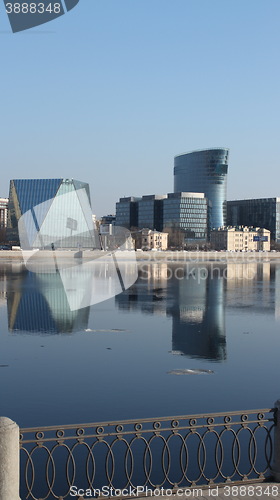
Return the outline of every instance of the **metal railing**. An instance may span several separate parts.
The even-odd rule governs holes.
[[[93,496],[101,495],[114,496],[121,490],[130,491],[140,486],[152,488],[170,488],[174,490],[182,486],[191,487],[204,484],[214,484],[232,481],[236,482],[263,481],[270,471],[273,454],[273,446],[272,431],[275,425],[275,409],[262,409],[243,412],[234,412],[134,420],[78,425],[57,426],[20,429],[21,468],[21,499],[65,499],[78,489],[91,490]]]

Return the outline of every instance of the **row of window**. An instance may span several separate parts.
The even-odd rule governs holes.
[[[193,216],[194,216],[197,214],[203,214],[205,217],[207,214],[208,213],[204,210],[198,209],[192,211],[184,208],[185,209],[181,209],[180,212],[177,211],[173,209],[168,210],[164,211],[163,218],[168,215],[171,214],[176,214],[177,217],[182,215],[183,214],[189,214]]]
[[[205,224],[201,224],[197,223],[196,224],[190,223],[187,221],[181,221],[179,224],[180,227],[184,227],[193,228],[194,231],[197,228],[204,228],[202,229],[206,230],[206,228]]]
[[[184,205],[190,206],[197,205],[207,205],[207,199],[203,198],[179,198],[175,199],[168,199],[164,200],[163,205],[166,206],[171,205],[175,205],[179,206]]]

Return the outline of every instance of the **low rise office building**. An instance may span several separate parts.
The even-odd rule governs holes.
[[[126,198],[121,198],[116,205],[116,225],[128,228],[147,229],[170,233],[170,244],[177,246],[183,246],[187,241],[197,240],[204,242],[207,240],[211,223],[211,202],[209,202],[204,193],[179,192],[160,195],[148,195],[141,198],[132,197]],[[175,239],[172,244],[171,239]],[[180,245],[176,240],[180,241]],[[176,237],[180,235],[179,239]]]
[[[206,197],[204,193],[182,192],[176,193],[169,193],[166,199],[163,200],[163,227],[164,231],[172,229],[176,229],[181,232],[184,237],[185,242],[192,240],[206,241],[207,239],[211,215],[211,205]]]
[[[276,197],[274,198],[248,199],[229,201],[227,203],[227,225],[234,226],[242,225],[247,226],[262,227],[268,229],[271,233],[271,239],[280,244],[280,197]]]
[[[270,231],[264,228],[241,226],[237,226],[235,227],[222,227],[211,231],[210,236],[210,242],[214,250],[241,251],[270,251]]]
[[[138,227],[138,203],[141,198],[140,197],[136,197],[130,196],[132,197],[124,197],[119,199],[119,202],[116,203],[116,220],[115,222],[116,226],[120,226],[129,229],[133,227]]]
[[[163,223],[163,202],[167,197],[166,193],[165,195],[145,195],[139,200],[138,205],[138,228],[148,228],[159,231],[162,231]]]

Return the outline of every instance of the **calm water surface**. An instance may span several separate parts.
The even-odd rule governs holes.
[[[138,281],[128,290],[112,299],[78,311],[70,311],[61,283],[56,275],[38,276],[26,271],[20,264],[10,263],[2,264],[0,270],[0,319],[1,323],[0,368],[1,414],[13,418],[21,427],[123,419],[271,407],[280,396],[280,367],[279,363],[280,339],[280,264],[265,262],[256,264],[200,265],[160,263],[148,264],[142,262]],[[169,373],[175,370],[209,370],[209,373],[176,375]]]

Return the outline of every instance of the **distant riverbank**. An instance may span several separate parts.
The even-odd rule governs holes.
[[[194,262],[238,262],[236,263],[245,262],[260,262],[280,259],[280,252],[238,252],[216,251],[169,251],[159,252],[155,251],[141,252],[136,251],[136,257],[138,261],[146,261],[155,262],[162,261],[175,262],[179,261]]]
[[[237,252],[215,251],[136,251],[135,254],[137,261],[162,262],[180,262],[184,261],[189,262],[238,262],[252,262],[275,261],[280,259],[280,252]],[[76,251],[58,250],[54,252],[50,251],[40,251],[40,258],[52,258],[55,253],[59,259],[72,259],[76,257],[80,260],[81,253]],[[19,250],[4,250],[0,252],[0,261],[23,261],[22,252]],[[99,259],[107,255],[107,252],[96,250],[92,251],[86,250],[82,252],[83,260]],[[117,258],[127,259],[127,251],[117,252]]]

